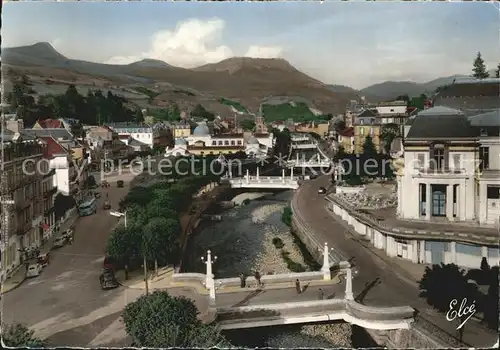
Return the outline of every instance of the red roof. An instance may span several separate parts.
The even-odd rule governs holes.
[[[54,155],[65,154],[67,154],[67,150],[63,147],[52,137],[39,137],[47,144],[47,148],[46,146],[44,152],[44,157],[49,159],[54,157]]]
[[[353,137],[354,135],[354,129],[355,128],[352,127],[339,131],[339,135],[346,137]]]
[[[45,119],[41,120],[38,120],[38,124],[43,128],[45,129],[50,128],[64,128],[64,126],[63,122],[57,119]]]

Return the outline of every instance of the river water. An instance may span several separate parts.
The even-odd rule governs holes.
[[[189,270],[204,273],[205,265],[198,259],[209,249],[218,257],[214,266],[214,272],[217,278],[230,277],[237,277],[242,272],[251,276],[257,269],[261,274],[272,273],[285,273],[289,271],[279,252],[272,243],[272,238],[279,237],[283,242],[292,260],[306,266],[300,251],[293,242],[293,238],[287,226],[281,222],[281,213],[284,207],[288,206],[291,198],[291,190],[276,194],[242,194],[232,200],[242,202],[244,198],[253,198],[249,204],[236,207],[225,211],[221,213],[223,221],[215,223],[205,223],[193,239],[189,254],[192,258],[189,265]],[[364,347],[375,346],[363,330],[346,323],[340,322],[332,324],[301,325],[270,327],[229,331],[224,333],[234,345],[244,347],[275,347],[286,348],[309,347]]]

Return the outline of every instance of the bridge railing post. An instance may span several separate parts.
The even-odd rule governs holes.
[[[323,258],[323,265],[321,270],[323,273],[323,279],[326,280],[331,280],[331,275],[330,266],[329,255],[330,249],[328,248],[328,244],[326,241],[324,245]]]
[[[212,261],[211,251],[209,249],[207,252],[207,258],[202,257],[201,259],[206,265],[206,274],[205,287],[209,290],[209,294],[211,302],[215,302],[215,283],[214,276],[212,272],[212,264],[217,260],[217,256],[214,256]]]

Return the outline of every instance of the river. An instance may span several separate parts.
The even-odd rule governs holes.
[[[204,223],[193,238],[189,254],[192,258],[189,265],[189,270],[204,273],[205,265],[198,259],[209,249],[218,257],[214,266],[214,272],[217,277],[237,277],[242,272],[251,276],[257,269],[261,274],[274,273],[285,273],[290,272],[279,251],[272,243],[273,237],[278,237],[284,242],[284,248],[290,253],[289,257],[294,261],[307,267],[299,249],[295,244],[287,226],[281,222],[281,212],[289,203],[293,192],[287,191],[276,194],[253,193],[241,194],[235,197],[232,201],[241,202],[246,198],[253,198],[248,204],[239,206],[222,212],[222,221],[215,223]],[[369,347],[375,345],[363,330],[343,322],[329,324],[297,325],[226,331],[225,334],[234,345],[242,347],[273,347],[286,348],[309,347]]]

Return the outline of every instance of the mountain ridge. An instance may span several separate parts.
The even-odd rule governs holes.
[[[160,86],[158,93],[150,102],[161,106],[170,105],[172,101],[192,105],[208,99],[218,101],[222,97],[241,102],[249,111],[258,112],[261,102],[273,96],[298,96],[310,101],[310,106],[326,113],[342,113],[348,101],[358,96],[349,94],[340,94],[333,92],[322,82],[307,75],[294,67],[284,59],[260,59],[236,57],[192,69],[180,68],[158,60],[147,59],[126,65],[106,64],[68,58],[60,54],[48,43],[3,49],[2,63],[9,65],[35,76],[57,78],[70,81],[77,75],[92,79],[108,80],[110,85],[119,85],[126,86],[143,80],[144,87],[155,89]],[[192,95],[185,93],[186,90],[192,91]]]

